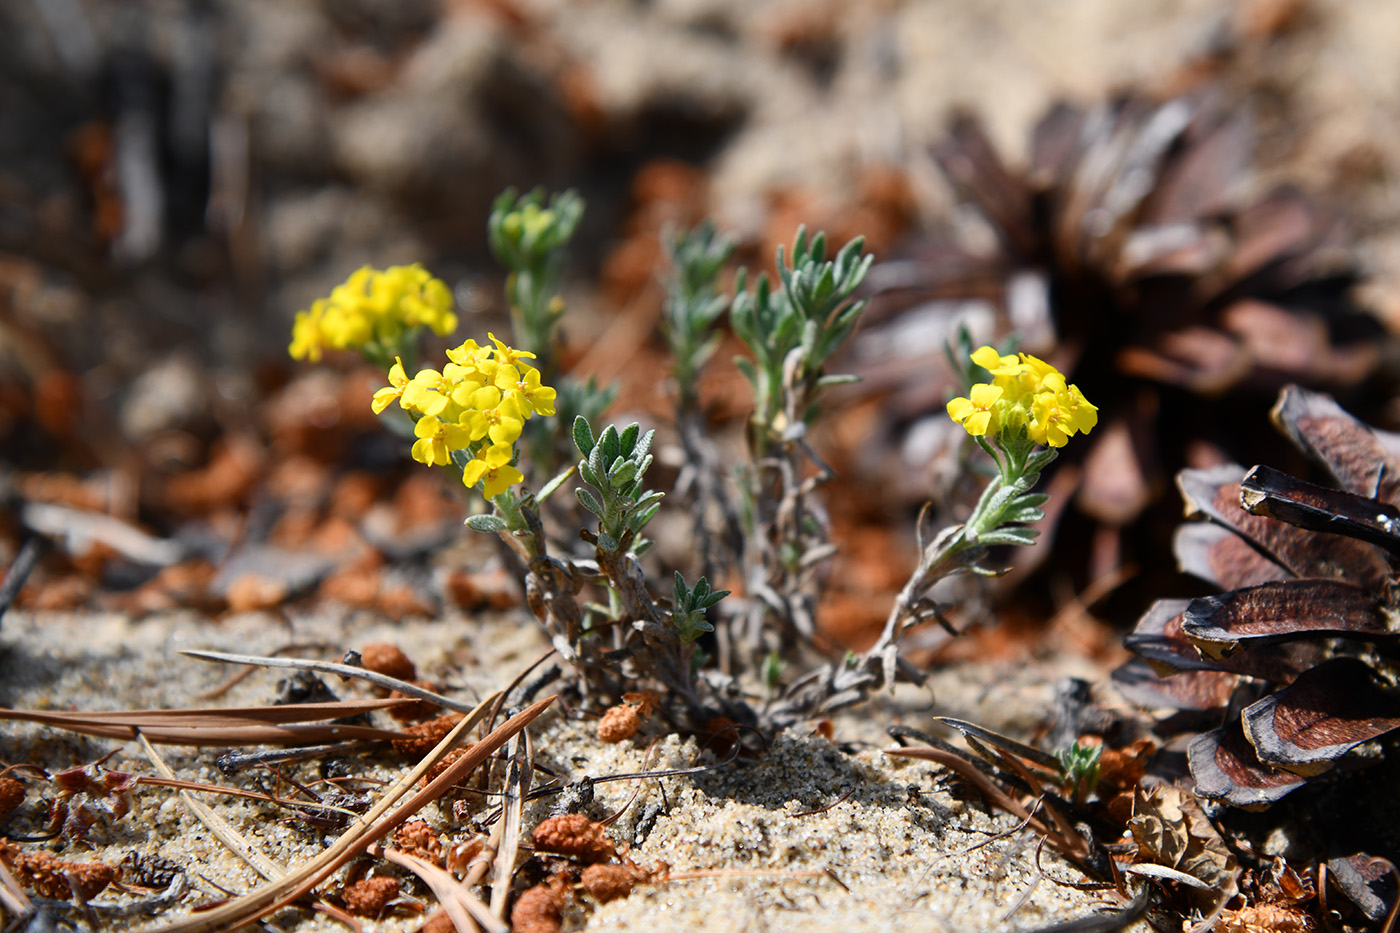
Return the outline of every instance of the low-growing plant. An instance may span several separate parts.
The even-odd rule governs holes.
[[[929,511],[920,519],[920,566],[898,599],[875,649],[810,672],[779,692],[779,679],[795,648],[812,644],[824,566],[835,551],[819,488],[833,475],[810,441],[826,389],[851,379],[826,370],[866,305],[854,296],[872,260],[857,237],[827,259],[826,235],[799,230],[790,251],[778,248],[776,281],[739,272],[733,297],[722,295],[717,281],[733,245],[708,226],[671,238],[671,273],[663,327],[675,357],[677,424],[686,460],[678,486],[699,508],[700,573],[689,583],[684,568],[674,568],[667,592],[648,581],[646,529],[663,506],[664,494],[647,486],[655,430],[599,423],[609,392],[557,376],[560,258],[584,211],[578,196],[507,193],[496,200],[489,225],[492,249],[506,267],[515,347],[488,333],[489,345],[468,339],[450,351],[441,367],[405,365],[416,330],[426,324],[442,334],[455,319],[442,303],[451,290],[416,266],[380,273],[365,269],[297,319],[292,354],[313,359],[320,347],[355,348],[386,367],[389,384],[373,396],[376,413],[398,412],[412,424],[414,460],[450,471],[465,487],[481,493],[489,509],[466,519],[469,529],[498,536],[519,560],[529,607],[575,674],[578,692],[603,704],[654,686],[674,721],[699,725],[719,713],[741,723],[755,720],[730,675],[744,669],[768,686],[773,725],[858,700],[878,685],[923,677],[897,657],[901,632],[943,614],[928,592],[939,579],[956,572],[995,573],[981,565],[989,546],[1032,544],[1045,495],[1032,491],[1041,471],[1071,436],[1095,426],[1095,408],[1051,366],[1033,357],[973,348],[964,332],[956,352],[968,377],[967,393],[947,406],[997,468],[967,520],[931,535]],[[751,354],[736,362],[756,395],[746,434],[749,459],[731,470],[702,428],[697,378],[721,340],[721,316],[727,307],[729,327]],[[575,524],[575,534],[548,532],[539,508],[570,484],[579,510],[554,508],[550,526]],[[717,637],[730,669],[708,670],[702,640]],[[721,577],[741,582],[742,600],[710,582]],[[354,316],[366,319],[354,325],[327,323]],[[1075,786],[1091,782],[1082,768]],[[558,451],[572,450],[564,468]]]

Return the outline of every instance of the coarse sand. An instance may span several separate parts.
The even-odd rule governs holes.
[[[598,783],[588,812],[595,820],[623,810],[608,832],[636,863],[683,877],[634,889],[630,897],[599,906],[580,892],[565,912],[565,929],[882,930],[1029,930],[1123,905],[1112,891],[1076,887],[1091,881],[1005,814],[990,811],[934,764],[885,757],[883,729],[896,721],[927,728],[930,712],[976,717],[999,712],[989,726],[1017,729],[1041,718],[1051,692],[1050,671],[1022,665],[1013,671],[964,665],[935,677],[932,692],[910,688],[836,718],[830,741],[805,724],[773,737],[765,754],[690,775]],[[0,701],[11,708],[92,710],[268,704],[284,671],[258,670],[215,700],[200,698],[239,670],[181,657],[180,649],[201,648],[268,654],[291,643],[320,646],[314,655],[330,659],[367,642],[388,641],[401,646],[444,691],[469,699],[502,686],[539,656],[545,646],[533,626],[518,616],[390,623],[367,616],[326,613],[282,619],[251,613],[217,622],[178,612],[137,621],[116,614],[50,615],[17,612],[6,616],[0,638]],[[192,903],[254,888],[263,881],[188,813],[175,790],[141,784],[131,814],[93,828],[87,843],[68,843],[59,853],[64,859],[119,862],[130,853],[168,858],[185,869],[193,890],[178,905],[151,918],[98,917],[102,929],[144,928],[187,912]],[[555,707],[531,729],[537,764],[564,782],[639,771],[715,765],[719,760],[692,738],[645,729],[631,741],[606,746],[594,737],[591,718]],[[265,855],[286,867],[314,856],[340,830],[313,825],[261,800],[201,795]],[[136,743],[83,737],[25,724],[5,723],[0,743],[5,763],[33,762],[52,770],[93,762],[115,749],[107,768],[153,773]],[[184,780],[277,791],[273,774],[259,768],[225,776],[212,764],[218,750],[165,747],[161,753]],[[415,880],[405,876],[406,907],[390,916],[363,922],[367,931],[413,930],[422,922],[411,898],[432,898]],[[389,781],[406,767],[399,757],[381,750],[347,760],[349,773]],[[42,782],[35,782],[8,832],[35,836],[43,829]],[[287,930],[344,929],[324,915],[284,910],[275,923]],[[469,833],[445,803],[422,814],[449,841]],[[558,805],[548,796],[526,807],[526,833]],[[283,773],[307,784],[318,779],[317,764],[283,765]],[[358,684],[328,683],[343,700],[367,694]],[[465,819],[482,815],[489,803],[465,797]],[[107,891],[98,903],[130,903],[140,898]],[[339,875],[320,890],[336,892]],[[397,871],[377,862],[374,873]]]

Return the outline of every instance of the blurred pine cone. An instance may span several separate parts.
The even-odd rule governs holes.
[[[1132,95],[1092,110],[1060,103],[1034,129],[1028,167],[1017,172],[1002,162],[975,116],[962,115],[932,154],[962,200],[990,227],[991,243],[979,250],[952,236],[925,243],[909,259],[888,263],[871,272],[879,294],[855,353],[869,362],[858,367],[874,391],[887,393],[892,432],[942,407],[949,380],[929,377],[930,355],[961,318],[973,324],[975,342],[992,342],[1015,331],[1023,349],[1049,360],[1100,406],[1100,425],[1086,443],[1068,446],[1059,467],[1076,466],[1082,541],[1094,526],[1107,530],[1096,557],[1055,554],[1056,560],[1091,560],[1090,576],[1163,552],[1171,519],[1164,514],[1156,532],[1138,530],[1136,542],[1118,540],[1116,529],[1135,521],[1191,456],[1198,463],[1260,455],[1254,444],[1272,444],[1241,424],[1261,423],[1279,387],[1293,381],[1353,397],[1375,376],[1382,354],[1382,326],[1348,297],[1360,274],[1343,253],[1339,229],[1315,203],[1290,189],[1254,195],[1251,119],[1242,109],[1226,109],[1207,93],[1158,102]]]
[[[1183,471],[1177,479],[1190,516],[1206,520],[1180,527],[1174,546],[1181,569],[1218,586],[1223,594],[1191,600],[1162,600],[1149,609],[1125,644],[1139,656],[1114,673],[1121,692],[1145,706],[1200,712],[1226,724],[1193,738],[1187,757],[1198,794],[1250,809],[1263,808],[1335,766],[1364,763],[1357,748],[1400,728],[1400,634],[1396,562],[1400,555],[1400,435],[1372,431],[1327,396],[1290,386],[1281,395],[1272,417],[1285,436],[1324,467],[1342,490],[1315,485],[1261,465],[1247,472],[1235,466]]]

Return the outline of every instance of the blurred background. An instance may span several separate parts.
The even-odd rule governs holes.
[[[838,556],[820,621],[835,645],[867,644],[914,563],[913,516],[926,499],[955,519],[971,495],[942,406],[954,389],[942,348],[959,321],[987,342],[1012,334],[1065,371],[1103,411],[1094,442],[1067,454],[1049,483],[1057,504],[1044,540],[987,599],[1004,624],[954,651],[1013,652],[1061,648],[1115,658],[1119,634],[1153,598],[1182,592],[1169,547],[1181,506],[1170,479],[1179,467],[1234,460],[1304,470],[1266,422],[1279,386],[1296,380],[1333,393],[1373,424],[1397,426],[1392,335],[1400,320],[1400,6],[1380,0],[1059,0],[1055,3],[942,0],[577,0],[11,0],[0,16],[0,564],[36,533],[55,541],[18,602],[42,610],[102,606],[145,614],[188,605],[216,614],[325,599],[393,616],[512,604],[515,585],[482,555],[448,549],[462,537],[456,491],[407,460],[367,407],[382,376],[348,355],[312,368],[286,358],[292,316],[360,266],[421,262],[453,288],[463,320],[453,344],[508,327],[499,274],[484,245],[489,202],[505,186],[578,189],[589,205],[567,275],[566,362],[576,374],[621,383],[613,418],[666,429],[671,413],[658,322],[663,233],[710,217],[739,241],[741,262],[761,270],[802,222],[841,243],[859,233],[877,257],[866,321],[838,367],[866,380],[838,396],[819,447],[842,476],[830,497]],[[739,430],[749,398],[725,348],[704,376],[703,393],[716,431]]]

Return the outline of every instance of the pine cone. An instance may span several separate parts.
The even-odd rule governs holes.
[[[1182,569],[1222,588],[1220,596],[1156,602],[1125,642],[1139,657],[1114,673],[1121,692],[1146,705],[1221,714],[1243,695],[1251,701],[1222,727],[1199,735],[1190,743],[1188,759],[1198,794],[1250,809],[1261,809],[1349,759],[1356,747],[1400,728],[1400,691],[1397,687],[1397,562],[1400,558],[1400,435],[1372,431],[1326,396],[1288,386],[1274,409],[1274,421],[1293,442],[1322,464],[1343,489],[1318,486],[1264,466],[1186,470],[1177,478],[1190,514],[1207,522],[1180,528],[1174,547]]]

